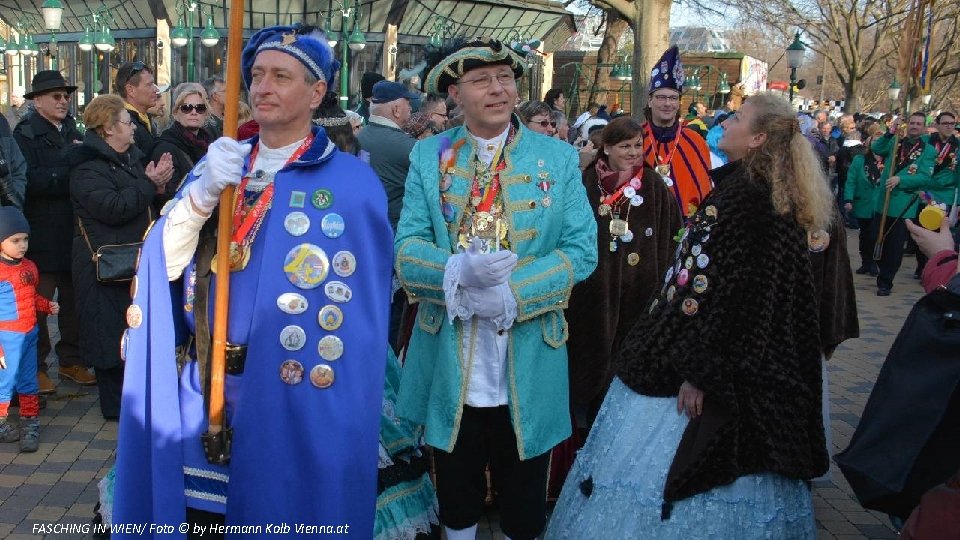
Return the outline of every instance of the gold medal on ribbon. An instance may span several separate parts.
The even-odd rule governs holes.
[[[611,235],[618,236],[622,236],[626,234],[629,229],[627,221],[620,219],[611,219],[609,226],[609,231]]]
[[[249,245],[235,242],[230,242],[230,270],[233,272],[239,271],[245,269],[249,262],[250,258],[250,249]]]
[[[245,244],[239,244],[235,242],[231,242],[229,252],[230,272],[236,272],[245,269],[249,262],[251,254],[250,246]],[[211,262],[211,271],[216,274],[217,272],[217,258],[215,254]]]
[[[660,164],[656,166],[656,172],[662,176],[668,176],[670,172],[670,165],[668,164]]]

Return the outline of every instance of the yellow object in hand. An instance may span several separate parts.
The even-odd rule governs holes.
[[[946,215],[945,211],[939,207],[934,205],[928,205],[919,213],[919,223],[925,228],[932,231],[938,231],[944,218]]]

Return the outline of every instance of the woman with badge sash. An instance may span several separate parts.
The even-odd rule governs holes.
[[[648,300],[656,290],[673,257],[676,244],[674,237],[683,224],[673,195],[655,172],[643,163],[643,127],[636,119],[624,117],[614,120],[602,129],[597,157],[583,172],[583,182],[597,222],[598,268],[589,278],[574,287],[566,314],[570,327],[570,338],[568,344],[571,401],[577,414],[576,426],[589,431],[612,377],[610,370],[611,357],[622,339],[648,305]]]
[[[577,450],[591,427],[612,378],[611,359],[621,340],[644,310],[672,259],[676,243],[673,237],[683,224],[673,195],[655,172],[643,163],[643,126],[635,119],[624,117],[612,121],[598,133],[598,155],[583,172],[582,179],[597,222],[598,268],[590,277],[573,288],[569,305],[565,313],[569,325],[568,366],[574,435],[555,449],[552,455],[550,497],[557,496]]]
[[[588,439],[571,469],[545,538],[584,538],[601,529],[610,538],[788,538],[815,538],[816,529],[809,481],[828,469],[821,412],[821,351],[817,291],[813,284],[807,232],[824,229],[830,224],[834,201],[816,157],[799,130],[789,103],[778,96],[763,94],[752,96],[742,109],[725,121],[721,146],[732,162],[711,172],[715,187],[683,230],[674,264],[666,270],[661,291],[622,341],[615,360],[616,374]]]

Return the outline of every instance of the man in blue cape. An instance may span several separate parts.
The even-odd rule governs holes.
[[[242,55],[242,72],[261,133],[243,144],[225,137],[215,141],[146,238],[127,319],[130,327],[123,339],[126,367],[117,456],[113,524],[147,523],[137,536],[172,536],[205,533],[301,536],[327,532],[372,536],[377,488],[378,439],[390,297],[392,230],[387,218],[385,193],[373,171],[353,156],[338,151],[311,119],[338,67],[324,37],[297,26],[262,29],[251,38]],[[200,438],[207,430],[210,340],[216,278],[231,276],[225,394],[227,425],[233,430],[231,458],[226,466],[209,462]],[[239,184],[233,208],[219,208],[234,215],[229,269],[212,264],[218,196],[227,184]]]

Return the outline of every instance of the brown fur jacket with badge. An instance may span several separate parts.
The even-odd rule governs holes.
[[[683,224],[674,197],[659,175],[647,166],[638,167],[633,174],[640,178],[641,188],[635,192],[643,203],[631,207],[628,200],[623,200],[621,217],[627,221],[632,238],[629,242],[618,242],[616,251],[610,251],[611,236],[609,229],[612,215],[600,216],[598,210],[601,191],[595,166],[590,166],[583,173],[583,181],[597,223],[598,237],[598,267],[589,278],[574,286],[565,315],[569,323],[568,360],[571,402],[598,408],[612,379],[611,360],[621,341],[648,305],[672,259],[676,244],[673,238]]]
[[[617,375],[633,390],[647,396],[675,396],[685,380],[704,392],[703,414],[689,421],[667,478],[664,494],[666,502],[679,500],[730,482],[743,475],[772,472],[791,478],[808,479],[822,474],[828,466],[821,412],[821,353],[817,290],[813,283],[806,233],[792,217],[777,216],[772,206],[770,185],[764,180],[751,180],[737,161],[712,172],[715,188],[690,223],[679,248],[676,264],[667,270],[662,291],[625,339],[617,360]]]

